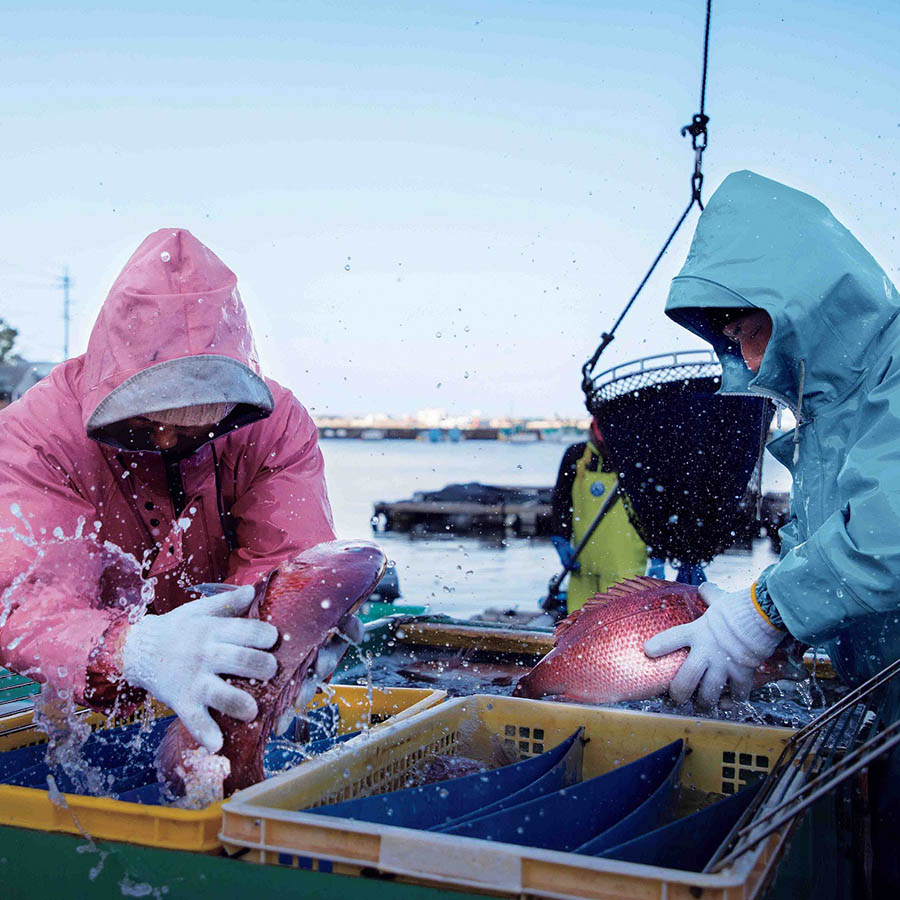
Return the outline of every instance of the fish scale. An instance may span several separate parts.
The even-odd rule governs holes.
[[[593,598],[558,624],[554,633],[555,646],[538,664],[518,681],[513,694],[536,699],[550,696],[565,700],[595,703],[610,703],[654,698],[666,692],[670,682],[688,655],[687,648],[654,659],[648,658],[642,649],[646,640],[663,630],[696,620],[707,608],[695,586],[642,576],[617,584]],[[758,683],[790,676],[797,665],[789,661],[782,650],[777,657],[756,672]]]
[[[316,545],[283,564],[258,587],[255,600],[245,616],[271,622],[279,631],[278,639],[271,649],[278,664],[275,676],[265,683],[232,676],[225,679],[256,699],[259,715],[249,724],[217,711],[210,711],[223,733],[223,746],[219,753],[230,761],[230,772],[224,783],[224,796],[262,780],[265,745],[280,716],[293,701],[307,673],[313,669],[319,650],[333,638],[374,589],[384,572],[387,561],[379,546],[363,541],[335,541]],[[184,788],[176,772],[199,746],[179,721],[175,721],[163,741],[157,760],[158,769],[176,791]]]

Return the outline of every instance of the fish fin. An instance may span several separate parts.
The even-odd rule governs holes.
[[[579,641],[589,629],[596,625],[601,612],[610,602],[653,588],[669,585],[667,581],[646,576],[636,576],[614,585],[591,598],[580,608],[574,611],[556,625],[554,632],[554,645],[560,647],[568,647]]]

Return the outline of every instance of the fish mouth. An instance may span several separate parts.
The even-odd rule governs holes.
[[[369,597],[383,577],[387,567],[387,560],[383,550],[368,543],[347,541],[341,552],[356,556],[364,556],[367,561],[377,562],[378,564],[368,584],[364,586],[358,598],[354,603],[351,609],[341,620],[342,625],[362,604]]]
[[[335,561],[332,569],[338,576],[338,583],[345,591],[344,596],[334,602],[342,605],[344,610],[341,616],[324,637],[320,647],[338,632],[342,632],[348,621],[359,609],[372,593],[382,578],[387,568],[387,559],[382,550],[373,544],[360,541],[334,542],[343,546],[329,545],[340,551],[340,557]],[[356,581],[358,575],[368,572],[372,573],[364,580]]]

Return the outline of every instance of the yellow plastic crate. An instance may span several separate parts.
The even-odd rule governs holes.
[[[681,774],[681,785],[707,793],[731,794],[775,763],[792,730],[622,710],[484,695],[453,699],[406,722],[392,724],[327,756],[234,795],[223,806],[221,840],[226,850],[249,862],[318,868],[346,875],[375,870],[412,882],[511,896],[608,899],[614,897],[694,900],[701,888],[705,899],[733,900],[753,897],[761,887],[787,835],[780,831],[724,873],[706,875],[338,818],[313,815],[297,810],[405,787],[406,773],[426,756],[459,754],[487,758],[494,735],[523,759],[553,747],[583,724],[588,742],[584,748],[583,773],[585,779],[607,772],[683,737],[688,747]]]
[[[29,708],[12,713],[0,714],[0,752],[48,742],[47,736],[33,725],[33,709]],[[89,723],[91,732],[130,724],[139,720],[141,713],[111,718],[105,716],[86,707],[77,707],[75,714]],[[153,703],[154,711],[157,716],[167,716],[173,714],[169,708],[154,701]]]
[[[95,838],[130,842],[153,847],[207,852],[219,850],[220,802],[200,810],[186,810],[64,793],[65,805],[53,804],[46,790],[0,784],[0,825],[4,825],[77,834],[86,832]],[[377,726],[391,718],[405,719],[442,701],[447,696],[445,691],[407,688],[370,689],[365,686],[335,686],[325,695],[317,695],[309,707],[335,703],[340,715],[339,734]],[[45,742],[48,737],[34,727],[31,710],[0,718],[0,752]],[[93,730],[117,726],[133,721],[133,717],[110,721],[99,714],[85,709],[80,712],[89,719]],[[169,711],[160,706],[163,715]]]
[[[354,731],[372,728],[389,720],[396,722],[402,721],[438,704],[447,697],[446,691],[432,689],[375,687],[343,685],[327,688],[325,692],[316,695],[308,705],[308,710],[334,703],[339,710],[340,718],[337,728],[338,735],[348,734]]]

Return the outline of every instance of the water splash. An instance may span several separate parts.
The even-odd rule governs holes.
[[[16,575],[0,596],[0,627],[4,626],[12,609],[12,599],[18,587],[29,578],[44,555],[44,551],[35,537],[33,530],[22,512],[21,508],[16,502],[10,505],[10,513],[25,525],[26,534],[21,534],[12,527],[0,529],[0,543],[4,539],[2,535],[8,535],[14,540],[34,550],[35,553],[30,565],[23,571]],[[56,529],[60,534],[62,529]]]
[[[267,779],[287,771],[315,756],[306,750],[304,746],[284,737],[272,737],[267,744],[264,762],[264,774]]]
[[[4,590],[0,604],[0,625],[5,624],[17,599],[16,591],[27,579],[39,578],[43,600],[57,594],[62,604],[73,589],[66,576],[85,577],[87,586],[97,573],[96,598],[108,607],[124,610],[132,621],[143,615],[147,606],[153,602],[155,582],[140,580],[140,567],[134,556],[108,541],[100,541],[96,533],[85,534],[85,518],[80,517],[71,536],[66,535],[61,527],[53,528],[53,537],[37,537],[18,504],[12,504],[9,511],[22,525],[0,529],[0,540],[10,540],[28,548],[28,563]],[[44,761],[51,770],[65,775],[76,792],[92,796],[109,796],[111,776],[99,766],[91,766],[84,758],[84,746],[92,731],[86,711],[77,711],[72,686],[74,672],[55,654],[45,653],[53,662],[41,662],[39,650],[35,650],[26,661],[17,660],[17,671],[42,683],[41,692],[34,696],[33,722],[37,729],[47,734],[48,740]],[[41,636],[32,625],[8,642],[7,649],[14,652],[24,638],[41,647]],[[134,741],[142,741],[153,722],[152,705],[148,700],[145,710],[147,722]],[[54,633],[48,628],[44,636],[46,646],[52,645]],[[121,712],[114,707],[108,718],[110,726]]]
[[[92,837],[83,827],[74,811],[69,807],[64,794],[60,791],[53,775],[48,773],[47,779],[49,800],[55,805],[67,811],[71,817],[75,826],[87,843],[76,847],[76,852],[80,854],[89,853],[96,853],[99,857],[98,863],[89,870],[89,880],[94,881],[101,874],[110,851],[100,849]]]
[[[70,779],[77,793],[99,796],[107,793],[108,786],[105,773],[98,768],[91,767],[84,759],[82,753],[84,745],[91,733],[91,727],[85,715],[78,712],[70,692],[63,689],[56,690],[44,688],[40,693],[35,695],[33,719],[36,729],[47,734],[48,742],[44,759],[50,771],[58,769]]]

